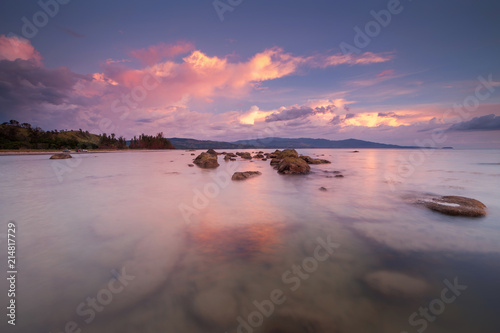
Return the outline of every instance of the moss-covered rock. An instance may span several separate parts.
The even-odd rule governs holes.
[[[208,169],[212,168],[216,168],[220,165],[219,164],[217,160],[217,155],[213,155],[208,153],[202,152],[201,154],[197,156],[193,163],[202,168],[206,168]]]
[[[306,174],[310,172],[310,167],[303,159],[296,157],[284,157],[279,163],[276,167],[278,171],[278,173],[283,174]]]

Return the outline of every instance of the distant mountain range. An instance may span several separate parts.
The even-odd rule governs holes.
[[[173,144],[175,148],[180,149],[238,149],[255,148],[255,146],[235,143],[214,141],[204,140],[199,140],[187,138],[169,138],[168,140]]]
[[[413,146],[403,146],[379,143],[354,139],[340,140],[315,139],[307,138],[298,138],[294,139],[290,138],[269,137],[267,138],[248,140],[241,140],[233,142],[226,142],[210,141],[181,138],[168,138],[177,149],[225,149],[266,148],[270,149],[287,148],[340,148],[349,149],[366,148],[389,149],[415,149],[421,147]]]

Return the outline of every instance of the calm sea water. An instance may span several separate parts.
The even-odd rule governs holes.
[[[308,332],[469,332],[498,333],[500,303],[500,151],[439,150],[428,155],[412,150],[360,150],[359,154],[346,150],[315,149],[298,151],[303,154],[329,159],[333,164],[313,165],[311,174],[304,176],[281,176],[263,160],[226,162],[219,155],[219,169],[207,170],[188,166],[194,156],[187,151],[91,153],[70,160],[52,161],[45,155],[0,157],[1,269],[7,276],[7,223],[12,220],[16,225],[17,256],[16,327],[8,326],[5,313],[0,327],[2,332]],[[478,219],[448,217],[408,203],[426,193],[441,195],[459,195],[474,198],[487,205],[489,216]],[[262,171],[261,176],[241,182],[228,180],[234,171]],[[0,301],[5,312],[7,303],[7,281],[2,279]]]

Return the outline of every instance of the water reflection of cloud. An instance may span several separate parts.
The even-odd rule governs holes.
[[[281,235],[284,231],[283,225],[276,223],[265,223],[247,224],[232,226],[218,226],[207,222],[203,222],[188,234],[188,240],[201,251],[206,255],[213,259],[237,259],[235,258],[250,259],[259,254],[270,253],[275,252],[277,248],[281,243]]]

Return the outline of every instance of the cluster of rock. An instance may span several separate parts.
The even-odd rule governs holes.
[[[271,159],[270,165],[276,169],[279,174],[306,174],[310,172],[310,164],[318,164],[331,163],[330,161],[323,159],[316,159],[309,156],[305,156],[299,155],[295,149],[291,149],[277,150],[272,153],[265,153],[262,151],[257,152],[253,157],[250,152],[222,153],[218,153],[212,149],[207,150],[196,157],[193,163],[202,168],[216,168],[220,165],[217,161],[217,155],[224,155],[224,161],[235,161],[237,156],[247,160],[258,159],[265,161]],[[244,177],[237,174],[236,178]]]
[[[280,174],[306,174],[310,172],[310,164],[318,164],[331,163],[330,161],[322,159],[314,159],[309,156],[305,156],[299,155],[295,149],[286,149],[282,151],[278,150],[274,152],[269,154],[264,154],[271,159],[270,165],[274,167]]]

